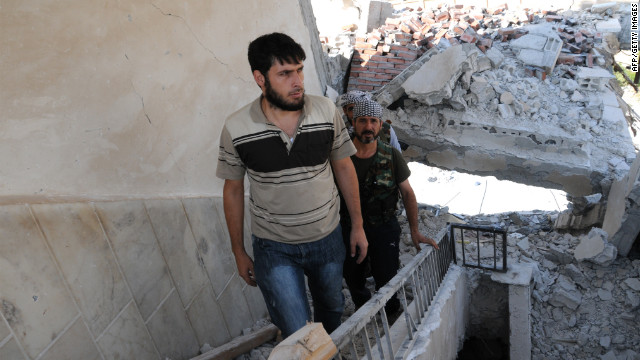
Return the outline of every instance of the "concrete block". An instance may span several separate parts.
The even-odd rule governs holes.
[[[528,34],[511,41],[509,46],[517,52],[517,58],[527,65],[535,66],[543,68],[548,73],[552,72],[562,48],[562,41],[555,37],[547,36],[540,34]]]
[[[451,98],[456,83],[458,79],[464,72],[476,70],[476,60],[479,54],[479,50],[472,44],[464,44],[459,46],[453,46],[442,52],[433,56],[402,84],[402,86],[409,97],[429,105],[439,104],[442,100]]]
[[[102,358],[87,328],[82,320],[78,317],[71,327],[57,338],[54,344],[38,359],[45,360],[56,360],[79,359],[93,360]]]
[[[617,254],[617,250],[614,246],[607,242],[608,235],[604,230],[597,228],[592,228],[587,235],[582,237],[580,242],[574,251],[574,256],[578,261],[587,260],[602,265],[608,264],[614,260]]]
[[[230,241],[223,209],[222,198],[215,199],[209,198],[202,199],[184,199],[182,200],[200,255],[201,256],[210,281],[213,286],[214,293],[218,296],[222,291],[236,271],[236,264],[231,251]]]
[[[219,306],[215,299],[215,295],[211,286],[206,285],[202,291],[198,294],[186,311],[194,330],[200,346],[206,343],[214,347],[222,345],[231,340],[227,325],[225,321]],[[227,308],[231,311],[236,311],[235,308]],[[250,324],[246,324],[248,327]]]
[[[23,360],[27,360],[27,358],[23,355],[15,338],[11,338],[7,343],[0,347],[0,359]]]
[[[166,358],[177,359],[188,359],[198,354],[199,348],[197,339],[193,330],[190,325],[182,306],[177,292],[173,291],[147,322],[147,327],[152,338],[159,352],[162,359]]]
[[[622,131],[626,131],[627,125],[626,117],[621,109],[617,106],[604,106],[602,116],[602,120],[605,127],[610,131],[616,131],[620,132]]]
[[[34,358],[45,349],[48,344],[77,316],[78,312],[51,255],[36,223],[31,215],[28,207],[23,205],[0,206],[0,277],[1,311],[4,318],[12,329],[29,357]],[[4,340],[11,333],[0,317],[0,341]]]
[[[77,203],[75,204],[53,204],[33,205],[32,209],[37,218],[85,320],[94,337],[98,337],[132,298],[109,245],[97,216],[89,203]]]
[[[183,305],[187,306],[204,285],[209,282],[203,266],[203,262],[198,250],[180,200],[169,200],[150,200],[145,203],[154,231],[175,285]]]
[[[121,202],[102,202],[96,204],[96,211],[110,241],[124,275],[130,287],[142,318],[146,320],[169,293],[173,287],[170,276],[145,208],[143,201],[125,201]]]
[[[116,319],[99,339],[98,345],[107,359],[158,359],[159,355],[154,347],[153,342],[148,332],[145,328],[144,322],[136,308],[134,302],[130,302],[120,315]]]
[[[622,28],[620,23],[618,19],[614,18],[611,18],[611,19],[600,21],[595,24],[596,28],[596,31],[606,33],[616,33],[616,34],[622,31]]]

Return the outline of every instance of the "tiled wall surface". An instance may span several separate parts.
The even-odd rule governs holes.
[[[259,320],[268,317],[259,289],[247,286],[238,276],[231,251],[220,198],[195,198],[84,203],[16,205],[0,206],[0,359],[187,359],[198,354],[200,347],[206,343],[213,347],[226,343]],[[245,229],[246,250],[251,251],[249,232]]]

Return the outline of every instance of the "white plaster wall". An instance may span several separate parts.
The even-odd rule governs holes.
[[[311,50],[311,42],[298,0],[235,1],[215,0],[206,2],[186,1],[100,1],[2,0],[0,4],[0,139],[0,203],[54,199],[116,199],[180,196],[220,196],[222,182],[215,177],[219,135],[226,116],[260,94],[253,80],[246,57],[248,43],[257,36],[274,31],[286,32],[303,45],[308,56],[305,65],[306,85],[309,93],[322,94]]]

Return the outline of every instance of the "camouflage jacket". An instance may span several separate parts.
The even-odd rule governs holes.
[[[361,209],[364,223],[370,226],[379,226],[389,221],[395,214],[399,191],[395,178],[393,162],[393,151],[391,146],[387,142],[377,141],[377,151],[373,162],[369,168],[364,181],[359,185],[361,204]]]

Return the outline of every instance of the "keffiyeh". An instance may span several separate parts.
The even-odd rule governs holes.
[[[374,117],[380,119],[382,116],[383,109],[381,105],[374,101],[369,99],[364,99],[355,103],[353,111],[353,118],[356,119],[361,116]]]

